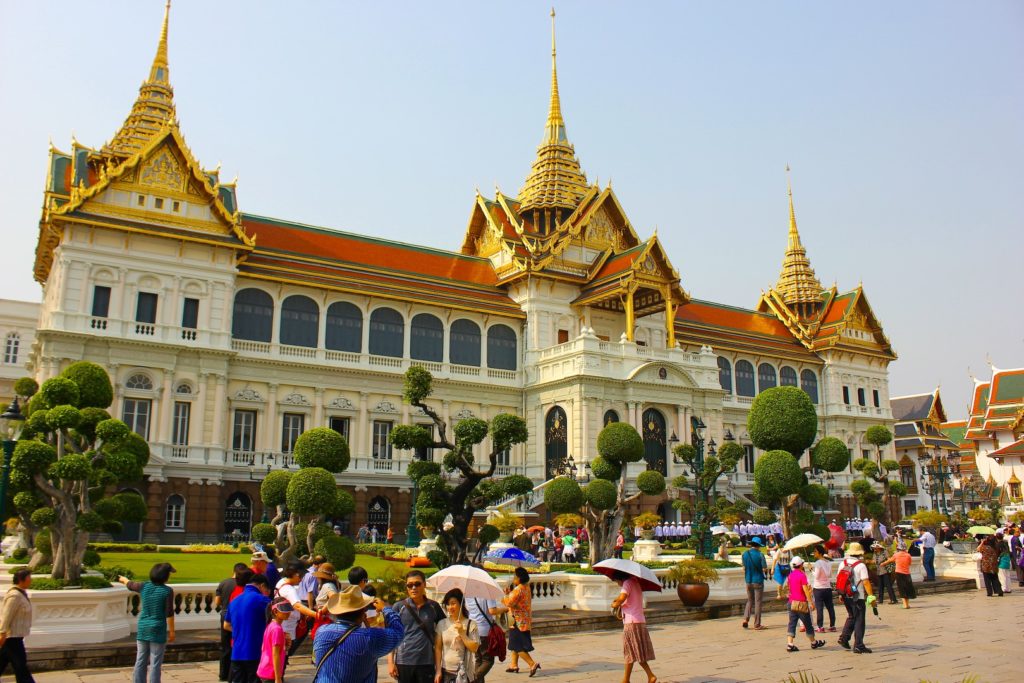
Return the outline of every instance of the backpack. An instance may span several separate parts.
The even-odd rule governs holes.
[[[505,661],[507,653],[507,642],[506,635],[502,628],[491,618],[487,611],[486,607],[481,607],[478,600],[476,601],[477,607],[488,623],[490,628],[486,644],[486,653],[494,657],[500,661]]]
[[[854,572],[855,567],[861,564],[859,560],[852,563],[844,561],[837,575],[836,582],[836,591],[842,598],[856,598],[858,594],[858,588]]]

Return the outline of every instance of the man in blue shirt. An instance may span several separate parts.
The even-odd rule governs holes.
[[[742,624],[743,628],[748,628],[748,624],[752,611],[754,615],[754,630],[764,630],[765,627],[761,624],[761,618],[765,576],[767,565],[765,558],[760,549],[763,544],[762,538],[755,536],[749,540],[751,547],[742,554],[742,563],[744,568],[747,597]]]
[[[266,608],[270,601],[270,588],[267,576],[258,573],[238,596],[230,602],[224,617],[224,629],[232,633],[232,643],[230,681],[234,683],[258,683],[257,670],[260,658],[264,631],[266,627]]]
[[[314,659],[318,673],[314,679],[336,683],[374,683],[377,679],[377,660],[395,649],[401,642],[406,630],[397,614],[381,600],[365,595],[358,586],[350,586],[346,590],[332,595],[326,608],[337,620],[333,623],[324,625],[319,628],[314,640]],[[385,616],[385,628],[361,628],[365,621],[365,613],[371,605]]]

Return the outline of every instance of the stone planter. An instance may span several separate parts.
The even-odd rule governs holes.
[[[498,542],[504,544],[511,544],[513,532],[509,531],[504,531],[499,533]]]
[[[697,584],[679,584],[676,589],[679,599],[685,607],[700,607],[706,602],[710,594],[710,585],[706,583],[699,583]]]
[[[44,591],[28,590],[33,607],[33,622],[31,634],[26,638],[26,646],[30,649],[72,644],[76,645],[108,642],[129,637],[135,624],[135,617],[130,614],[126,607],[130,594],[124,587],[119,585],[108,589],[97,590],[83,589]]]
[[[632,550],[632,559],[638,562],[649,561],[653,561],[658,559],[661,553],[661,543],[655,540],[642,540],[635,543]]]
[[[650,541],[654,539],[654,529],[641,529],[641,539],[646,541]]]

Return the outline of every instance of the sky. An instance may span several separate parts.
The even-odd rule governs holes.
[[[827,2],[781,0],[776,2],[560,2],[556,5],[559,85],[569,138],[589,179],[610,183],[642,238],[656,230],[692,297],[751,308],[778,276],[789,227],[785,167],[789,163],[800,233],[821,283],[847,290],[860,284],[900,358],[889,367],[891,396],[940,390],[951,418],[965,413],[974,375],[987,376],[986,359],[1003,368],[1024,366],[1021,268],[1024,227],[1024,2]],[[222,179],[237,177],[242,211],[430,246],[459,249],[477,189],[516,195],[530,167],[546,121],[550,76],[550,4],[535,2],[302,2],[173,0],[169,36],[170,73],[181,128],[191,149],[206,168],[222,164]],[[156,50],[163,0],[0,2],[0,214],[6,243],[0,254],[4,298],[41,300],[32,272],[49,142],[66,151],[72,139],[97,148],[115,134],[129,110]]]

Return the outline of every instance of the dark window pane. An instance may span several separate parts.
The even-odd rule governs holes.
[[[862,406],[866,406],[866,399],[865,392],[864,388],[857,388],[858,405]]]
[[[801,387],[808,395],[814,404],[818,404],[818,387],[817,378],[814,372],[810,370],[804,370],[801,374]]]
[[[777,387],[776,374],[775,368],[771,365],[763,362],[758,369],[758,375],[759,391],[763,391],[769,388]]]
[[[396,357],[402,357],[403,353],[404,333],[404,318],[395,310],[388,308],[380,308],[373,311],[370,317],[369,344],[369,353],[373,355]]]
[[[605,412],[603,419],[603,425],[606,426],[610,424],[619,422],[619,416],[617,412],[613,410],[609,410]]]
[[[421,313],[413,317],[411,324],[410,357],[414,359],[436,362],[443,362],[444,331],[442,321],[435,316]]]
[[[273,314],[274,304],[270,295],[258,289],[250,288],[236,292],[233,310],[232,337],[240,339],[263,342],[270,342],[272,337]]]
[[[328,307],[326,323],[325,344],[326,349],[357,353],[361,351],[363,317],[359,308],[348,302],[335,302]]]
[[[719,379],[721,388],[727,392],[732,393],[732,368],[730,363],[726,358],[719,356],[717,360],[719,371]]]
[[[157,294],[149,292],[138,292],[136,314],[135,321],[141,323],[154,324],[156,320]]]
[[[755,388],[754,369],[752,364],[744,359],[736,362],[735,366],[736,384],[736,393],[740,396],[750,397],[755,396],[756,392]]]
[[[785,366],[780,369],[780,386],[798,386],[797,372],[791,367]]]
[[[516,335],[512,328],[498,323],[487,330],[487,355],[489,368],[511,370],[516,370],[518,356]]]
[[[461,319],[452,323],[450,337],[450,363],[471,366],[481,366],[481,336],[479,326],[472,321]]]
[[[873,397],[873,404],[875,408],[880,407],[880,395],[878,389],[872,391]]]
[[[199,300],[191,298],[185,298],[183,303],[182,322],[182,328],[197,329],[198,317]]]
[[[108,317],[111,291],[110,287],[98,285],[94,287],[94,292],[92,308],[92,316],[102,318]]]
[[[644,456],[648,469],[667,474],[667,439],[665,418],[659,410],[649,409],[642,414],[642,431],[644,446]]]
[[[319,320],[319,309],[316,303],[308,297],[299,295],[294,295],[286,298],[282,304],[279,339],[281,344],[317,348]]]
[[[842,388],[843,400],[844,404],[850,405],[850,392],[848,386],[843,386]]]

